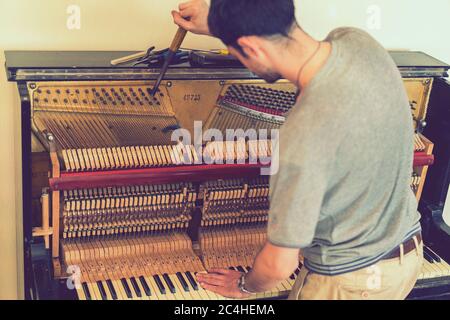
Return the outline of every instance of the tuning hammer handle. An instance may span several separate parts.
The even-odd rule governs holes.
[[[177,52],[180,48],[183,41],[187,33],[187,30],[186,30],[181,27],[179,27],[177,32],[169,48],[169,50],[173,52]]]

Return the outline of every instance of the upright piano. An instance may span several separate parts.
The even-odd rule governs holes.
[[[296,99],[296,88],[284,79],[272,85],[266,83],[244,68],[237,66],[194,66],[187,63],[171,67],[156,95],[151,97],[150,92],[160,71],[158,67],[124,65],[112,66],[109,62],[133,52],[83,51],[5,51],[8,80],[16,82],[21,102],[23,213],[25,295],[27,299],[141,299],[148,300],[171,299],[225,299],[219,295],[203,290],[195,280],[195,274],[214,267],[222,267],[248,272],[255,256],[265,241],[269,204],[269,179],[262,172],[270,170],[273,132],[282,126]],[[442,203],[433,199],[433,188],[438,182],[441,170],[427,178],[435,163],[441,168],[448,161],[448,138],[441,137],[438,110],[447,110],[445,121],[449,121],[449,84],[444,81],[449,66],[421,52],[390,52],[402,74],[410,102],[415,131],[414,135],[415,149],[414,166],[411,170],[411,187],[420,201],[422,194],[432,194],[421,205],[426,248],[422,274],[409,298],[440,298],[450,295],[449,226],[442,221]],[[287,296],[298,274],[298,270],[271,291],[255,295],[256,299],[283,298]],[[238,129],[242,132],[227,136],[227,129]]]

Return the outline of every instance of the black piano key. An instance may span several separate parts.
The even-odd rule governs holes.
[[[441,258],[434,252],[430,249],[429,250],[430,254],[432,255],[437,263],[441,263]]]
[[[237,270],[240,272],[245,273],[246,272],[242,266],[237,266]]]
[[[192,287],[193,287],[195,291],[198,291],[199,289],[197,283],[190,272],[188,271],[186,272],[185,273],[185,274]]]
[[[227,269],[231,270],[235,270],[235,268],[234,267],[230,267]]]
[[[104,287],[102,282],[101,281],[97,281],[97,285],[99,289],[101,296],[103,300],[107,300],[107,295]]]
[[[187,283],[181,273],[182,272],[177,272],[176,275],[180,282],[184,290],[184,291],[189,292],[189,287]]]
[[[176,293],[176,289],[174,285],[169,277],[167,273],[164,273],[163,276],[163,278],[169,287],[169,289],[173,294]]]
[[[425,246],[423,248],[424,252],[427,252],[435,261],[436,262],[440,263],[441,262],[441,258],[433,251],[429,248]]]
[[[113,299],[113,300],[117,300],[118,299],[117,294],[113,285],[111,281],[112,280],[106,280],[106,283],[108,287],[110,292]]]
[[[86,282],[83,282],[82,285],[83,290],[87,300],[92,300],[92,296],[91,295],[88,287]]]
[[[138,285],[138,283],[137,283],[135,278],[133,277],[131,277],[130,280],[135,292],[138,297],[142,297],[142,294]]]
[[[300,272],[300,268],[298,268],[293,272],[298,276]]]
[[[249,272],[253,269],[249,266],[246,267],[248,271]]]
[[[161,294],[166,294],[166,290],[159,276],[157,275],[153,275],[153,278],[155,281]]]
[[[248,267],[242,267],[245,273],[248,273],[250,271],[246,268]]]
[[[129,287],[127,282],[125,278],[123,278],[122,277],[121,282],[124,288],[126,294],[129,299],[131,299],[133,297],[131,291],[130,287]]]
[[[142,276],[140,276],[139,279],[144,290],[146,295],[149,296],[151,296],[151,290],[144,277]]]
[[[434,263],[434,260],[428,252],[424,250],[423,252],[423,256],[428,262],[433,263]]]

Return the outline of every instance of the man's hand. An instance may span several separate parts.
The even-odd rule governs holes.
[[[172,15],[175,23],[186,30],[196,34],[207,35],[211,35],[209,30],[208,23],[208,19],[209,7],[207,3],[203,0],[191,0],[191,1],[179,4],[179,12],[175,11],[172,11]]]
[[[251,296],[248,294],[244,293],[239,290],[238,284],[242,273],[234,270],[224,269],[212,269],[206,274],[198,273],[196,276],[197,280],[204,289],[208,290],[228,298],[242,299]]]

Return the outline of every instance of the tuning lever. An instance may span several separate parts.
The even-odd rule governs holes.
[[[168,54],[165,61],[160,74],[153,89],[150,94],[153,96],[157,93],[159,87],[169,66],[172,59],[176,53],[180,48],[183,41],[187,33],[187,32],[184,28],[179,27],[177,32],[169,48]]]

